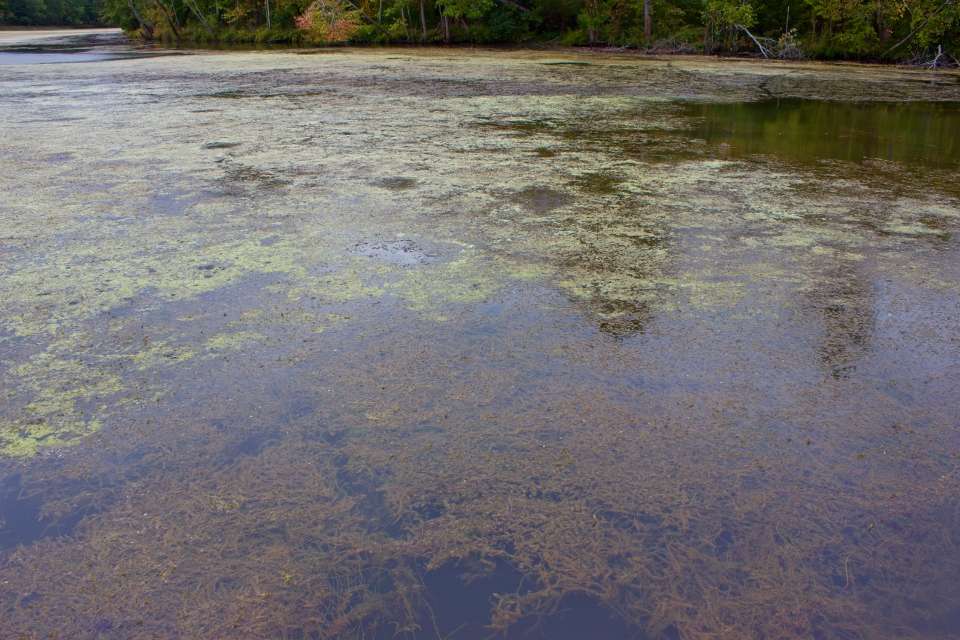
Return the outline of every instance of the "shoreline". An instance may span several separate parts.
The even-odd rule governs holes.
[[[224,52],[264,51],[293,52],[303,55],[320,55],[341,52],[400,50],[413,54],[432,53],[444,51],[463,51],[505,54],[529,54],[561,56],[572,59],[590,59],[584,63],[631,60],[673,60],[771,64],[800,68],[828,65],[892,69],[918,72],[939,77],[954,77],[960,82],[960,68],[943,67],[932,69],[900,62],[890,61],[847,59],[821,59],[815,58],[793,59],[765,58],[752,54],[729,55],[715,55],[677,51],[649,51],[624,47],[592,46],[577,46],[532,42],[524,44],[497,44],[441,43],[392,43],[388,44],[360,43],[321,45],[296,44],[291,42],[271,43],[182,40],[178,42],[159,39],[147,40],[134,37],[117,27],[34,27],[0,26],[0,46],[14,46],[44,39],[74,36],[124,35],[133,43],[181,51]]]
[[[111,35],[125,35],[122,29],[113,27],[79,28],[16,28],[0,27],[0,45],[9,46],[50,38],[60,38],[67,36]]]

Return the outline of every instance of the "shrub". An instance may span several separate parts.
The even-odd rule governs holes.
[[[303,33],[308,41],[319,44],[324,43],[340,43],[348,41],[358,33],[360,26],[360,13],[341,0],[314,0],[301,15],[294,18],[297,29]]]

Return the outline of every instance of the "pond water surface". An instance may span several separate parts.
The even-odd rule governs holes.
[[[26,56],[0,72],[0,638],[839,638],[955,638],[960,636],[960,184],[960,87],[956,75],[871,67],[545,52],[438,49],[206,52],[143,56],[111,37],[70,43],[55,55],[6,40],[4,56]],[[89,64],[64,64],[61,56],[99,56]]]
[[[89,29],[78,31],[69,30],[35,31],[0,31],[0,65],[32,65],[37,64],[93,62],[115,60],[133,59],[155,55],[172,55],[173,51],[159,49],[143,44],[135,46],[116,29]]]
[[[791,161],[809,164],[830,160],[859,162],[877,159],[900,163],[913,167],[932,167],[957,170],[960,158],[960,106],[955,103],[907,102],[854,102],[842,103],[795,99],[770,99],[753,102],[723,103],[696,103],[689,107],[690,115],[698,120],[692,131],[693,135],[721,148],[727,157],[734,158],[768,155]]]

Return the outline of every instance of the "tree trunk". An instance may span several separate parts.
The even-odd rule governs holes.
[[[154,32],[154,25],[146,21],[142,16],[136,6],[135,0],[128,0],[128,5],[135,18],[140,25],[143,37],[148,40],[152,40]]]
[[[444,31],[444,40],[446,44],[450,44],[450,33],[448,17],[444,15],[442,18],[443,27]]]
[[[652,36],[652,17],[651,0],[644,0],[643,5],[644,35],[645,41],[649,46]]]
[[[419,9],[420,7],[421,29],[422,27],[421,37],[421,41],[425,41],[427,37],[427,30],[425,14],[424,1],[420,0]]]
[[[213,34],[213,29],[200,9],[195,0],[184,0],[184,4],[191,10],[198,19],[205,30],[212,36]]]
[[[172,31],[176,40],[179,41],[181,37],[180,31],[175,17],[175,13],[172,14],[170,8],[166,6],[162,0],[155,0],[155,4],[159,7],[164,14],[168,24]]]
[[[266,25],[268,29],[272,29],[271,19],[270,0],[264,0],[265,4],[266,21]]]

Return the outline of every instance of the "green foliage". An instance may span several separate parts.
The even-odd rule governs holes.
[[[705,26],[705,48],[709,51],[720,51],[729,52],[738,49],[738,37],[742,28],[750,28],[755,24],[756,18],[754,10],[750,3],[742,0],[705,0],[703,15]]]
[[[815,49],[825,57],[834,57],[842,53],[861,56],[876,50],[879,43],[879,37],[873,23],[877,14],[877,5],[859,0],[805,0],[820,31],[811,34]]]
[[[99,23],[102,6],[100,0],[0,0],[0,24],[29,26],[34,25],[59,25],[72,26],[95,25]]]
[[[387,44],[432,42],[517,43],[533,40],[555,42],[571,46],[602,45],[726,53],[757,52],[758,47],[745,30],[780,57],[917,59],[940,47],[953,56],[960,57],[960,0],[651,0],[652,38],[644,37],[644,0],[0,0],[0,23],[18,25],[76,25],[102,23],[116,25],[148,39],[235,43],[284,43],[302,45],[342,42]]]
[[[494,0],[436,0],[435,4],[442,15],[452,18],[458,18],[475,19],[483,17],[494,5]]]
[[[917,30],[917,43],[922,49],[942,43],[946,40],[956,43],[960,38],[960,3],[956,0],[941,2],[934,0],[922,0],[914,2],[907,2],[911,27]]]

